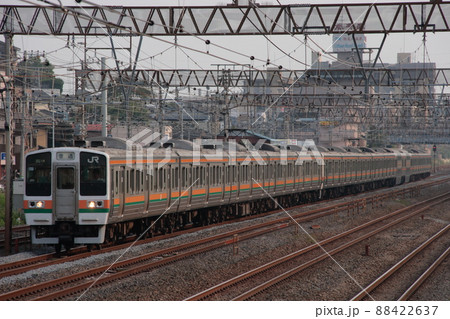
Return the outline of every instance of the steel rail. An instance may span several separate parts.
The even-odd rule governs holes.
[[[429,245],[444,234],[450,229],[450,224],[449,224],[420,245],[406,256],[389,269],[370,284],[359,293],[352,298],[351,301],[356,301],[361,300],[372,291],[382,283],[384,282],[395,273],[415,256],[422,251]]]
[[[405,301],[409,299],[425,281],[435,270],[446,258],[450,253],[450,247],[448,247],[433,263],[412,285],[405,291],[401,297],[399,297],[398,301]]]

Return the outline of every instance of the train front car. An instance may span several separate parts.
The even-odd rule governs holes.
[[[26,177],[24,203],[24,208],[27,224],[31,226],[32,244],[55,244],[58,251],[63,244],[67,249],[76,244],[99,244],[103,242],[109,211],[109,190],[108,185],[109,159],[107,154],[101,152],[75,148],[57,148],[41,150],[29,153],[26,158]]]

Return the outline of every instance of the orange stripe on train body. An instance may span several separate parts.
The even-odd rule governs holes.
[[[195,189],[197,190],[192,190],[192,195],[198,195],[205,194],[205,189]]]
[[[163,199],[167,199],[167,193],[160,193],[156,194],[151,194],[150,196],[150,200],[156,200]]]
[[[141,164],[154,163],[162,163],[160,162],[167,163],[174,163],[177,161],[174,159],[168,160],[164,159],[158,160],[158,159],[156,160],[112,160],[111,159],[110,164],[114,165],[127,164],[137,164],[137,163]]]

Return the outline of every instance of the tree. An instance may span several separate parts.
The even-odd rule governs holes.
[[[24,86],[26,85],[30,87],[46,89],[58,89],[62,93],[64,82],[61,78],[56,78],[54,74],[54,66],[46,59],[42,62],[40,56],[34,56],[27,59],[22,60],[18,65],[18,69],[15,86]]]

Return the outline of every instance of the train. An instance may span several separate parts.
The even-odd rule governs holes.
[[[239,143],[223,141],[199,144],[182,140],[172,140],[156,145],[138,147],[117,138],[101,138],[83,147],[63,147],[42,149],[30,152],[26,156],[25,189],[23,205],[26,221],[31,228],[31,239],[33,244],[55,245],[58,251],[63,244],[68,250],[75,245],[99,245],[106,242],[115,242],[134,234],[146,237],[181,229],[189,225],[205,225],[243,216],[269,211],[279,206],[288,207],[325,198],[330,198],[380,187],[397,185],[429,176],[431,171],[431,155],[421,150],[324,147],[305,144],[301,146],[292,145],[279,147],[264,143],[257,149],[252,145],[245,147]]]

